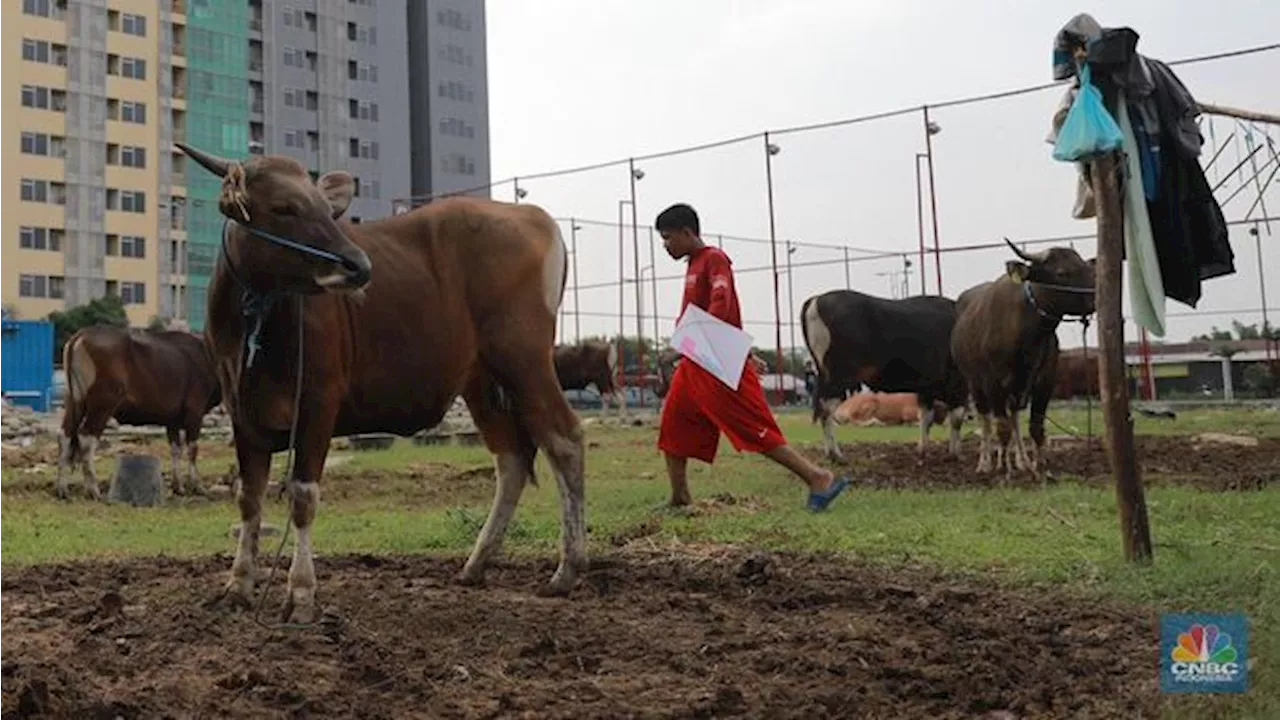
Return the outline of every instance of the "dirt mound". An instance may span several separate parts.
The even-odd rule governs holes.
[[[1259,439],[1257,446],[1245,447],[1176,436],[1138,436],[1135,442],[1144,483],[1148,486],[1172,485],[1189,486],[1211,491],[1235,491],[1258,490],[1280,482],[1280,438]],[[927,447],[925,466],[917,467],[914,443],[862,442],[841,445],[854,479],[862,486],[886,488],[981,488],[1005,485],[1003,472],[984,475],[975,473],[979,449],[978,440],[970,438],[965,440],[958,461],[947,454],[945,444],[936,440]],[[1046,454],[1049,478],[1070,477],[1107,485],[1111,482],[1108,461],[1099,439],[1090,447],[1083,439],[1051,442]],[[1042,484],[1028,472],[1015,472],[1009,486],[1037,488]],[[805,452],[813,459],[824,462],[821,445],[805,446]]]
[[[308,630],[272,630],[254,623],[250,616],[200,606],[225,578],[229,558],[155,559],[36,567],[5,574],[3,581],[3,704],[5,716],[42,712],[61,717],[283,717],[287,716],[604,718],[757,716],[811,718],[867,716],[970,718],[1005,711],[1016,717],[1155,717],[1158,701],[1153,616],[1047,592],[1012,593],[911,571],[895,573],[808,556],[711,549],[698,554],[622,553],[597,558],[570,600],[538,598],[534,593],[553,569],[550,560],[510,562],[493,569],[486,588],[465,589],[449,583],[460,559],[358,556],[320,559],[318,567],[326,621]],[[283,589],[275,587],[269,605],[280,602]]]

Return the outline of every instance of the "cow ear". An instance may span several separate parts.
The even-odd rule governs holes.
[[[1006,271],[1009,277],[1014,281],[1020,283],[1026,281],[1029,271],[1029,266],[1019,261],[1010,260],[1006,262]]]
[[[331,171],[318,178],[316,184],[330,204],[332,217],[337,220],[347,209],[355,192],[355,182],[353,176],[345,171]]]
[[[1087,262],[1087,263],[1091,268],[1095,268],[1096,270],[1096,262],[1097,258],[1095,256],[1094,258],[1090,258]]]

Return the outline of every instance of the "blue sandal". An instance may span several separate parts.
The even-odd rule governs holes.
[[[820,512],[825,510],[835,498],[849,486],[850,482],[848,478],[844,476],[840,476],[833,481],[831,485],[824,493],[810,492],[807,505],[809,510],[813,512]]]

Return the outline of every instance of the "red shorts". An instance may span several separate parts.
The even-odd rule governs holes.
[[[787,444],[766,402],[759,378],[751,363],[747,363],[736,391],[732,390],[714,376],[691,361],[684,358],[676,369],[663,404],[657,448],[670,455],[713,462],[717,451],[721,431],[727,436],[736,450],[763,453]]]

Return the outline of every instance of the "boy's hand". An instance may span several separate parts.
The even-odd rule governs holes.
[[[769,374],[769,369],[767,363],[753,353],[750,355],[750,359],[754,366],[758,374]]]

